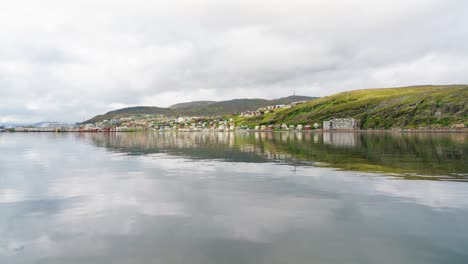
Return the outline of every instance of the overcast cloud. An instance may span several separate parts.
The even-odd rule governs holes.
[[[28,1],[3,1],[0,5],[0,122],[28,122],[45,120],[74,122],[90,118],[95,115],[125,106],[143,105],[166,106],[179,102],[195,100],[220,100],[238,98],[276,98],[290,95],[294,89],[300,95],[321,96],[352,89],[427,84],[468,83],[468,1],[446,0],[296,0],[174,1],[126,0],[80,0],[72,1],[54,0]]]

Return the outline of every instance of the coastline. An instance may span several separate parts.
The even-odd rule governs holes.
[[[26,131],[4,131],[0,132],[1,133],[124,133],[145,132],[149,131],[156,132],[179,132],[183,133],[188,132],[188,133],[199,132],[261,132],[265,133],[278,132],[302,132],[309,133],[313,132],[328,133],[359,132],[360,133],[364,132],[368,133],[370,132],[413,133],[468,133],[468,128],[461,129],[395,129],[376,129],[342,130],[325,130],[321,129],[305,130],[285,130],[281,129],[269,130],[270,129],[262,130],[248,129],[226,130],[214,130],[210,129],[200,130],[168,130],[146,129],[126,130],[122,130],[88,131],[83,130],[81,131],[77,130],[67,131],[40,131],[36,130]]]

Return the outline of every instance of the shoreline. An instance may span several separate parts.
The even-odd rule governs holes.
[[[350,132],[359,133],[364,132],[368,133],[371,132],[412,133],[468,133],[468,127],[463,129],[405,129],[397,130],[391,129],[387,130],[383,129],[374,129],[352,130],[325,130],[321,129],[307,130],[256,130],[252,129],[248,130],[243,129],[235,130],[196,130],[192,131],[188,130],[157,130],[147,129],[127,131],[61,131],[4,131],[0,132],[0,133],[123,133],[146,132],[179,132],[183,133],[206,132],[261,132],[265,133],[278,132],[304,132],[309,133],[313,132],[328,133],[341,133]]]

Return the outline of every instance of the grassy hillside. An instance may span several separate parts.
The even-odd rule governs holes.
[[[293,108],[267,115],[262,118],[251,118],[240,121],[245,124],[270,124],[275,123],[302,124],[316,122],[320,123],[333,118],[353,117],[360,120],[362,128],[367,129],[411,128],[422,127],[448,127],[456,123],[468,123],[468,85],[454,85],[452,86],[421,86],[397,88],[373,89],[359,90],[341,93],[321,98]]]

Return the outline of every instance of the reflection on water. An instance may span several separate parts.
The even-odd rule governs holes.
[[[359,139],[360,139],[359,134],[355,133],[352,133],[348,132],[342,133],[324,132],[323,135],[323,143],[325,144],[329,144],[334,145],[340,147],[356,147],[360,145],[361,145]]]
[[[399,133],[377,132],[358,133],[354,132],[330,132],[318,133],[306,132],[302,133],[292,132],[275,133],[271,132],[235,133],[172,133],[136,133],[104,134],[82,134],[81,137],[91,141],[98,146],[114,151],[132,154],[165,153],[196,159],[222,159],[227,161],[250,162],[282,161],[295,164],[301,161],[303,165],[311,162],[317,166],[326,166],[354,171],[373,172],[385,173],[410,179],[452,180],[463,181],[468,180],[468,158],[466,154],[468,150],[468,134],[464,133],[403,134]]]
[[[417,175],[407,178],[464,180],[467,172],[466,163],[467,137],[463,134],[314,133],[141,133],[97,134],[0,134],[0,263],[92,263],[146,263],[385,263],[467,263],[468,225],[468,184],[464,182],[419,180],[410,182],[404,178],[381,177],[390,173]]]

